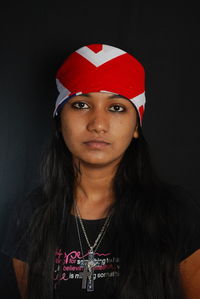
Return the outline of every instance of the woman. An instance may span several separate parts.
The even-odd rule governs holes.
[[[161,182],[155,174],[150,161],[147,144],[141,129],[145,103],[144,70],[141,64],[131,55],[120,49],[107,45],[93,44],[81,48],[70,55],[59,69],[56,77],[59,94],[55,107],[54,115],[55,129],[51,144],[42,164],[43,180],[40,187],[29,194],[18,219],[17,236],[11,252],[5,244],[3,252],[12,256],[19,287],[23,298],[33,299],[52,298],[112,298],[157,299],[200,298],[199,278],[198,271],[200,265],[199,214],[197,207],[193,201],[187,198],[180,188]],[[191,284],[195,283],[195,291]]]

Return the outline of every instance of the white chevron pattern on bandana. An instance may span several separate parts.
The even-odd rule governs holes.
[[[138,111],[140,106],[144,106],[145,104],[146,99],[145,98],[145,92],[141,93],[143,94],[140,94],[137,96],[129,100],[137,107]]]
[[[57,79],[56,78],[56,83],[59,93],[59,95],[56,102],[56,107],[66,98],[67,98],[70,93],[70,91]]]
[[[86,46],[85,46],[81,48],[76,51],[78,53],[97,67],[98,67],[112,59],[122,55],[126,53],[126,52],[122,50],[111,46],[106,45],[102,45],[102,50],[97,53],[93,52],[91,49]]]

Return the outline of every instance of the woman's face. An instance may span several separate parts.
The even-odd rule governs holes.
[[[61,111],[61,131],[66,145],[72,154],[75,161],[78,160],[89,165],[99,166],[107,165],[111,163],[119,162],[132,139],[138,137],[137,122],[137,113],[134,107],[129,100],[110,93],[91,92],[87,94],[72,97],[67,103],[65,103]]]

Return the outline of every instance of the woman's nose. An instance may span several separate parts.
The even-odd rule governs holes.
[[[87,129],[90,131],[95,131],[97,133],[104,132],[104,133],[108,131],[109,127],[109,124],[108,115],[106,115],[106,112],[101,112],[97,111],[99,112],[93,112],[88,119]]]

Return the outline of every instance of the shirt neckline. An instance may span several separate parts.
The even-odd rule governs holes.
[[[82,218],[80,219],[84,222],[92,223],[93,222],[102,222],[106,220],[106,216],[105,218],[91,219],[86,219]],[[78,217],[70,213],[70,215],[75,221],[76,217],[77,219]]]

